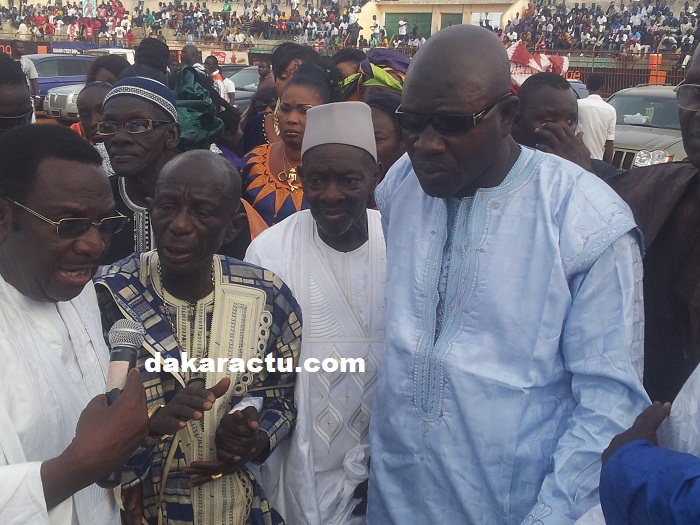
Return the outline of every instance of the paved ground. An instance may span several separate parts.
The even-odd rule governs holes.
[[[38,111],[36,114],[36,123],[39,124],[48,124],[61,125],[55,119],[45,116],[43,111]]]

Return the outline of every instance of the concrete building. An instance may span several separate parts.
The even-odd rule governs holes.
[[[398,21],[406,18],[408,22],[407,30],[410,36],[414,22],[418,24],[420,33],[426,38],[443,28],[450,25],[467,24],[477,25],[488,21],[490,26],[494,28],[503,28],[508,20],[512,20],[517,12],[522,14],[527,7],[527,0],[473,0],[465,2],[452,0],[374,0],[363,5],[358,21],[363,28],[362,33],[369,41],[373,15],[377,15],[377,19],[387,32],[387,38],[391,41],[394,35],[398,33]]]

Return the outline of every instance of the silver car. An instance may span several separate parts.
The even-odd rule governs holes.
[[[673,86],[659,85],[644,85],[618,91],[606,101],[616,108],[617,118],[614,145],[615,151],[612,164],[618,169],[625,170],[635,167],[685,160],[687,156],[683,146],[677,102]]]
[[[58,87],[48,90],[44,99],[43,108],[46,116],[49,116],[62,122],[71,123],[78,121],[77,99],[80,92],[86,84],[82,83]]]

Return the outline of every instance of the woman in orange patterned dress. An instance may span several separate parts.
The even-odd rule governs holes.
[[[287,83],[282,94],[277,115],[281,141],[259,146],[246,155],[244,160],[246,164],[242,174],[243,190],[243,198],[248,201],[268,225],[276,224],[297,211],[308,208],[297,169],[301,161],[301,149],[306,123],[306,111],[312,107],[339,100],[337,85],[337,72],[334,68],[326,69],[314,64],[302,64],[292,79]]]

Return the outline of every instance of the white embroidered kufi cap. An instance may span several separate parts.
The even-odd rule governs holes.
[[[364,102],[345,102],[331,103],[313,107],[306,112],[307,120],[302,145],[302,157],[313,147],[328,144],[344,144],[357,147],[366,151],[377,161],[375,138],[370,107]]]

